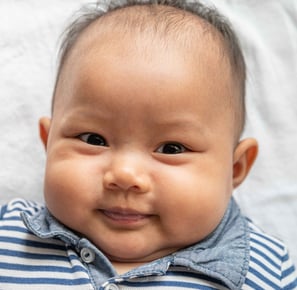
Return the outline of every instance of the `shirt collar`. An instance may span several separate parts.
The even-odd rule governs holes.
[[[174,254],[173,265],[182,265],[222,281],[231,289],[240,289],[245,280],[249,265],[249,233],[247,220],[241,215],[240,210],[233,197],[221,222],[213,233],[208,236],[207,238],[193,246],[189,247]]]
[[[152,262],[130,271],[122,276],[124,278],[134,276],[142,276],[155,274],[160,275],[165,274],[170,266],[180,266],[189,268],[192,270],[219,280],[231,289],[240,289],[245,279],[246,274],[248,270],[249,258],[249,238],[248,225],[246,220],[241,214],[239,208],[232,197],[222,220],[216,229],[205,239],[194,245]],[[68,244],[77,247],[81,238],[56,220],[46,208],[44,208],[32,216],[24,212],[21,214],[25,224],[30,231],[41,238],[58,238]]]

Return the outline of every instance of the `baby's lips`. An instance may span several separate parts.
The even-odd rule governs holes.
[[[139,213],[139,212],[132,209],[127,209],[115,208],[111,208],[113,209],[102,210],[103,214],[110,218],[114,220],[133,221],[137,221],[149,217],[150,215]]]

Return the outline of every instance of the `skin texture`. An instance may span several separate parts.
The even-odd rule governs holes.
[[[64,67],[57,87],[53,118],[40,119],[40,134],[47,151],[47,162],[44,187],[46,204],[53,215],[64,224],[89,239],[106,254],[120,273],[136,266],[164,256],[202,240],[216,228],[224,214],[234,188],[240,184],[246,176],[256,156],[257,146],[255,139],[246,139],[238,143],[234,141],[235,129],[232,107],[226,102],[234,90],[228,62],[219,54],[218,45],[213,39],[205,37],[204,41],[183,49],[174,44],[174,38],[166,48],[158,39],[131,34],[122,39],[120,29],[108,32],[95,32],[91,29],[77,42]],[[183,57],[191,51],[191,57]]]

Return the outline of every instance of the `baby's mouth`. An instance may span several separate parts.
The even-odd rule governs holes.
[[[101,210],[102,213],[107,217],[112,220],[120,222],[137,222],[147,218],[151,216],[152,215],[143,214],[136,211],[134,210],[128,209],[112,208],[114,209]]]

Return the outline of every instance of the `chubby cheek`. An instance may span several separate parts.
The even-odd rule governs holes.
[[[181,244],[184,243],[185,245],[194,243],[204,238],[214,230],[220,222],[227,207],[232,191],[232,179],[228,175],[221,172],[213,172],[209,175],[206,169],[203,173],[196,170],[191,170],[184,174],[181,172],[174,174],[175,178],[171,178],[166,188],[164,184],[164,192],[159,204],[163,224],[168,235],[180,239]],[[163,175],[163,181],[167,178]]]
[[[96,195],[100,191],[99,183],[94,176],[91,175],[91,163],[87,166],[88,162],[83,163],[79,162],[65,160],[56,162],[53,162],[49,157],[47,164],[44,185],[44,195],[47,206],[53,215],[62,222],[69,226],[77,219],[82,219],[87,216],[87,209],[89,209],[91,205],[94,206],[94,199]],[[97,177],[99,181],[99,176],[97,176]]]

